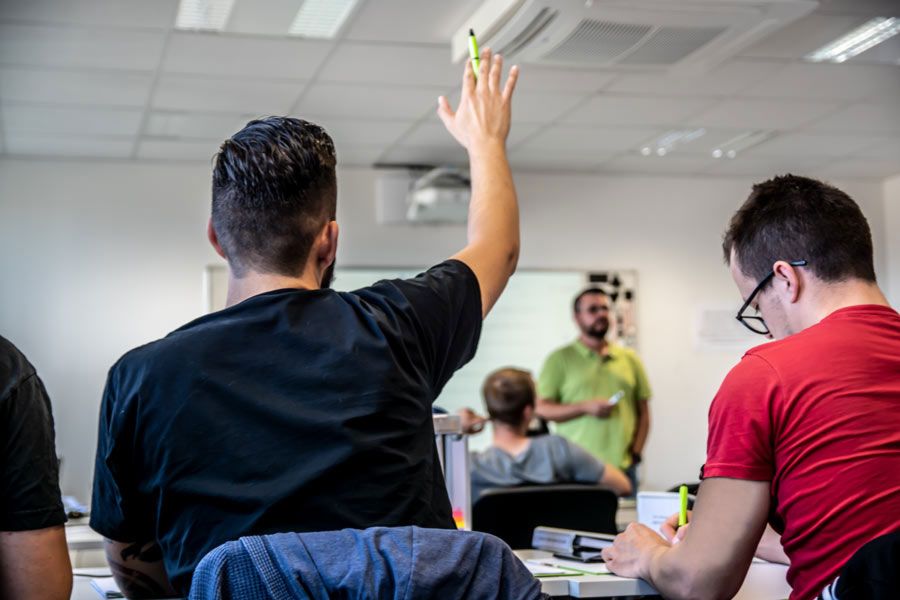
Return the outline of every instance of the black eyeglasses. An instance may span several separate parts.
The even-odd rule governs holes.
[[[774,270],[762,279],[750,294],[747,299],[741,307],[736,316],[737,320],[750,330],[757,334],[766,335],[770,334],[770,330],[762,317],[755,315],[745,315],[743,314],[749,307],[755,297],[775,275]],[[803,260],[789,261],[788,264],[795,267],[807,266],[809,261]]]

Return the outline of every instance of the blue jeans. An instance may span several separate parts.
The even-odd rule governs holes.
[[[638,465],[634,463],[624,471],[625,474],[629,479],[632,485],[632,493],[629,497],[635,497],[638,491],[638,476],[637,471]]]

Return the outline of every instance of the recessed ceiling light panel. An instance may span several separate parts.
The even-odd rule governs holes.
[[[335,36],[351,13],[358,0],[305,0],[299,10],[288,32],[291,35],[312,38],[319,38],[330,39]]]
[[[816,62],[830,62],[841,63],[868,50],[873,47],[900,33],[900,18],[877,17],[869,21],[836,40],[809,54],[804,58]]]
[[[233,8],[235,0],[181,0],[176,19],[176,28],[184,30],[217,31],[223,31]]]

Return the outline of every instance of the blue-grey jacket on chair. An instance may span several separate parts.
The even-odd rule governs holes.
[[[546,598],[540,591],[540,584],[502,541],[490,535],[476,532],[406,527],[376,527],[363,530],[348,529],[328,532],[288,533],[246,537],[218,546],[202,560],[194,574],[189,599],[194,600],[308,599],[325,600],[330,598],[404,600],[435,598],[478,600],[528,600]]]

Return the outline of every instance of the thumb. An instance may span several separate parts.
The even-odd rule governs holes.
[[[445,126],[449,129],[450,125],[455,115],[454,111],[452,110],[446,97],[440,96],[438,99],[438,103],[437,114]]]

